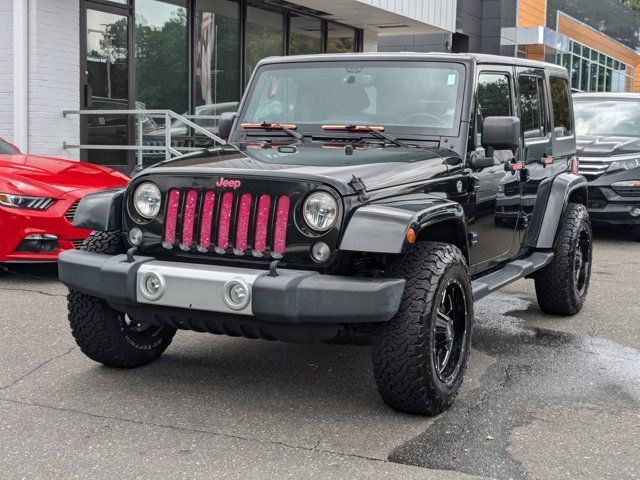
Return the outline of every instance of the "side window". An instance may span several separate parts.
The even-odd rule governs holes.
[[[512,102],[510,84],[510,78],[507,74],[491,73],[480,73],[478,81],[478,99],[476,117],[476,145],[481,145],[481,136],[484,119],[490,116],[512,116]]]
[[[518,78],[520,110],[521,112],[521,121],[525,139],[545,137],[547,130],[545,122],[545,117],[543,79],[537,76],[523,75]]]
[[[573,132],[572,118],[570,109],[569,98],[569,90],[568,81],[562,78],[550,76],[551,98],[554,122],[554,133],[555,137],[560,137],[571,136]]]

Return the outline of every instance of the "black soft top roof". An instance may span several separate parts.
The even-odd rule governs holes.
[[[269,57],[260,61],[259,65],[267,64],[330,61],[372,61],[378,60],[427,61],[443,61],[447,60],[468,63],[520,66],[534,68],[542,68],[555,71],[566,75],[566,69],[559,65],[527,59],[495,55],[470,53],[429,53],[407,52],[369,52],[365,53],[331,54],[302,55]]]

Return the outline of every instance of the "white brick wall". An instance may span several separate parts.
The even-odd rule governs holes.
[[[79,88],[80,65],[79,0],[29,0],[28,22],[29,36],[29,57],[28,61],[29,77],[28,99],[29,107],[29,153],[78,158],[78,150],[63,150],[62,145],[64,140],[70,143],[79,143],[79,121],[77,116],[62,118],[62,111],[66,109],[79,109],[80,86]],[[4,2],[12,0],[0,0]]]
[[[0,136],[11,142],[13,141],[13,0],[0,0],[0,109]]]

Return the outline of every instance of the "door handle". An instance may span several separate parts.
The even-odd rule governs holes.
[[[551,154],[547,153],[541,157],[538,161],[538,164],[542,165],[544,167],[553,163],[554,160]]]
[[[525,170],[525,166],[524,162],[518,162],[514,159],[511,161],[505,162],[504,167],[505,171],[514,173],[518,171]]]

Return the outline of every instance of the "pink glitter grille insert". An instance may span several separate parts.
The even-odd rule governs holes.
[[[190,190],[187,194],[185,202],[182,230],[182,240],[181,242],[184,247],[190,247],[193,241],[193,235],[195,215],[198,194],[196,190]]]
[[[257,210],[257,214],[255,232],[254,250],[263,254],[266,248],[266,243],[271,199],[268,194],[262,194],[259,198]]]
[[[290,200],[288,196],[282,196],[278,199],[277,206],[274,236],[274,240],[273,251],[278,254],[282,255],[284,253],[286,245],[286,239],[288,216],[290,205]]]
[[[209,247],[211,242],[211,231],[213,216],[215,201],[215,194],[211,191],[207,191],[205,194],[203,204],[200,231],[199,245],[205,249]]]
[[[172,189],[169,193],[168,198],[167,210],[165,226],[165,234],[164,241],[168,249],[175,243],[176,237],[176,230],[178,210],[180,199],[180,191],[176,189]]]
[[[229,245],[229,235],[231,215],[233,200],[233,192],[225,192],[222,197],[221,203],[220,214],[218,225],[217,247],[223,250],[227,249]]]
[[[243,251],[247,248],[248,229],[250,217],[252,196],[248,193],[241,194],[238,212],[235,247],[239,251]]]

